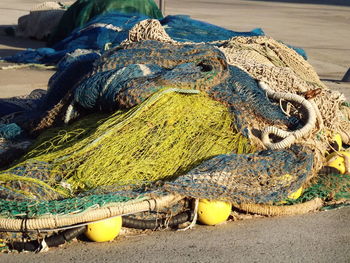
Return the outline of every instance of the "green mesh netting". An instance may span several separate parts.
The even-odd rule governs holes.
[[[1,211],[0,213],[1,217],[12,218],[35,218],[47,215],[61,215],[74,214],[78,213],[83,212],[88,209],[92,209],[102,207],[107,204],[114,203],[119,203],[126,202],[131,200],[135,200],[137,196],[126,193],[120,192],[117,194],[91,195],[72,198],[68,198],[60,200],[42,201],[28,201],[16,202],[12,201],[0,200]],[[142,196],[137,197],[141,200]]]
[[[310,200],[314,198],[319,197],[325,200],[332,201],[350,200],[350,174],[339,174],[331,173],[329,174],[322,174],[317,177],[312,183],[312,184],[303,194],[296,202],[302,202]]]

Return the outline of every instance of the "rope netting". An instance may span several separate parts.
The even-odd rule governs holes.
[[[7,182],[1,186],[9,190],[1,194],[3,195],[9,191],[18,194],[22,194],[24,198],[44,200],[57,199],[58,196],[66,197],[101,186],[113,185],[117,187],[122,185],[135,187],[160,180],[174,178],[185,173],[203,161],[217,155],[231,152],[242,153],[251,152],[249,141],[235,129],[232,116],[225,107],[201,94],[192,94],[190,90],[167,89],[156,94],[140,106],[125,112],[120,111],[105,119],[98,121],[93,117],[79,122],[67,130],[59,129],[56,135],[51,130],[49,137],[44,133],[30,152],[23,157],[23,161],[8,170],[1,173],[2,181]]]
[[[34,201],[27,201],[15,202],[2,199],[0,200],[1,210],[1,217],[8,218],[37,218],[45,216],[75,214],[83,212],[89,209],[96,209],[112,203],[123,203],[132,200],[142,200],[141,196],[136,196],[129,193],[118,192],[118,194],[114,193],[112,194],[81,196],[73,198],[66,198],[61,200],[41,201],[42,202]]]
[[[267,83],[273,91],[297,94],[307,98],[313,105],[317,118],[317,124],[309,134],[296,141],[307,145],[316,151],[315,170],[319,170],[322,166],[324,162],[324,157],[335,134],[340,134],[344,143],[350,143],[350,130],[349,107],[343,106],[346,99],[344,95],[337,91],[331,90],[322,83],[311,65],[299,54],[294,50],[268,36],[260,36],[244,37],[238,36],[225,41],[218,41],[210,43],[215,45],[225,54],[228,64],[236,66],[246,72],[255,79]],[[130,44],[130,42],[150,39],[169,43],[171,39],[162,26],[157,20],[149,20],[141,21],[132,28],[128,40],[124,42]],[[296,115],[300,118],[304,118],[300,113],[300,106],[280,99],[280,105],[286,115]],[[257,123],[251,123],[251,128],[261,130],[267,127],[266,123],[260,121]],[[182,43],[172,41],[171,44],[178,45]]]
[[[228,201],[232,203],[272,203],[284,199],[303,185],[308,175],[312,169],[313,155],[309,149],[299,146],[294,145],[290,149],[259,151],[253,154],[241,155],[237,154],[221,155],[215,157],[201,164],[185,175],[180,177],[174,181],[165,183],[165,188],[169,191],[196,198],[217,199]]]
[[[0,172],[2,207],[1,214],[7,216],[27,217],[50,214],[59,215],[83,211],[94,206],[100,207],[114,202],[123,204],[139,196],[165,195],[169,193],[196,198],[218,199],[233,202],[238,206],[255,203],[266,204],[278,203],[302,186],[312,186],[304,194],[304,201],[319,197],[324,198],[348,199],[348,176],[327,176],[322,179],[316,174],[324,164],[325,156],[335,134],[339,133],[345,143],[349,143],[349,109],[342,94],[327,88],[319,79],[312,67],[301,56],[285,45],[267,37],[236,37],[228,40],[203,43],[179,42],[172,39],[158,20],[144,20],[134,26],[129,32],[129,37],[119,46],[108,50],[100,56],[95,53],[79,55],[73,59],[74,63],[67,63],[51,80],[45,103],[53,105],[33,130],[41,130],[51,127],[59,121],[72,122],[76,117],[81,119],[66,126],[56,127],[41,134],[28,153],[9,168]],[[310,211],[323,204],[318,200],[310,201],[314,206],[299,211]],[[109,112],[104,115],[94,114],[83,117],[85,114],[98,111]],[[31,201],[25,206],[17,201]],[[83,76],[71,77],[79,71]],[[270,206],[262,209],[273,211]]]
[[[337,91],[331,90],[322,83],[317,74],[309,63],[293,50],[269,37],[254,37],[248,38],[236,37],[223,44],[220,48],[226,55],[229,63],[242,69],[258,80],[266,82],[274,91],[289,92],[299,94],[304,94],[317,105],[321,118],[320,129],[324,128],[330,133],[341,133],[343,141],[349,143],[349,133],[350,127],[342,122],[345,118],[344,113],[341,109],[341,104],[346,101],[344,95]]]

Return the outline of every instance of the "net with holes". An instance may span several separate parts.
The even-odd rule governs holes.
[[[16,200],[33,201],[28,209],[29,214],[45,202],[60,203],[56,200],[73,200],[78,203],[81,196],[107,195],[114,192],[115,201],[127,197],[159,190],[194,197],[228,200],[243,203],[263,203],[278,202],[315,176],[323,161],[331,136],[346,129],[350,119],[344,114],[347,108],[341,95],[336,101],[325,93],[337,96],[320,82],[309,64],[293,50],[268,38],[254,37],[207,43],[182,43],[171,41],[160,23],[137,24],[131,37],[121,45],[91,59],[83,55],[74,59],[74,63],[69,63],[53,78],[46,98],[59,98],[35,128],[44,130],[61,121],[70,122],[77,118],[82,119],[67,126],[62,126],[42,133],[30,151],[12,166],[0,172],[3,200],[11,204],[4,207],[3,213],[9,215],[6,207],[14,208]],[[308,115],[301,105],[287,101],[275,101],[268,98],[255,79],[268,82],[273,90],[295,93],[315,102],[312,107],[318,109],[317,124],[306,134],[295,142],[300,144],[287,149],[263,151],[266,147],[260,140],[261,131],[270,124],[285,130],[299,130],[307,121]],[[76,74],[80,64],[86,65],[80,78],[71,78],[69,74]],[[48,213],[54,214],[66,212],[49,205]],[[343,122],[335,123],[330,121],[330,116],[340,116]],[[110,116],[90,115],[99,111],[107,112]],[[322,91],[309,95],[317,87]],[[156,30],[147,31],[149,27],[161,27]],[[324,105],[334,105],[327,112]],[[66,91],[60,94],[62,85]],[[281,138],[270,138],[277,141]]]

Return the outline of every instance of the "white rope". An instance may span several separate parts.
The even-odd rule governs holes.
[[[58,68],[55,66],[50,66],[39,64],[34,63],[30,63],[28,64],[17,64],[13,65],[5,66],[0,67],[0,70],[5,70],[20,69],[29,68],[31,67],[41,69],[50,70],[54,70]]]
[[[298,103],[303,106],[306,110],[308,115],[308,119],[306,124],[301,129],[294,131],[285,131],[276,127],[270,126],[266,127],[262,133],[261,137],[263,144],[267,147],[271,149],[281,149],[286,148],[293,144],[296,139],[300,139],[311,131],[315,127],[317,115],[316,111],[314,107],[317,107],[316,104],[313,104],[301,96],[296,94],[280,92],[276,92],[271,89],[265,82],[259,81],[259,85],[266,93],[268,97],[277,100],[281,100],[281,99]],[[275,143],[270,141],[270,135],[273,134],[283,139],[279,142]]]
[[[192,222],[187,227],[183,229],[179,229],[179,231],[185,231],[193,228],[196,224],[198,216],[198,211],[199,199],[197,199],[199,198],[195,199],[194,210],[194,216]]]

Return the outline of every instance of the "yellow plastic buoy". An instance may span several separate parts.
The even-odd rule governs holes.
[[[211,225],[215,225],[226,221],[228,218],[230,214],[232,209],[232,205],[230,203],[221,201],[213,201],[205,199],[200,199],[198,205],[198,219],[202,224]]]
[[[345,163],[349,162],[350,156],[350,152],[342,151],[338,151],[340,152],[334,152],[327,156],[326,161],[327,159],[326,166],[327,166],[335,168],[339,171],[340,174],[345,174],[346,170],[347,172],[347,164]],[[349,170],[350,168],[350,167],[348,167]]]
[[[303,191],[303,187],[302,186],[299,188],[294,192],[293,192],[286,197],[289,199],[291,199],[295,200],[300,197]],[[289,174],[286,174],[282,176],[280,180],[283,180],[284,182],[288,182],[292,181],[293,177]],[[277,203],[278,204],[284,204],[288,202],[284,200],[283,200]]]
[[[288,199],[294,199],[294,200],[299,198],[301,195],[303,191],[303,187],[300,187],[299,189],[292,193],[288,195]]]
[[[119,217],[115,217],[101,221],[94,223],[92,223],[88,224],[87,229],[85,233],[86,237],[90,239],[91,241],[100,242],[105,242],[113,240],[119,233],[122,225],[122,216],[117,216]]]
[[[297,199],[300,197],[303,191],[303,187],[302,186],[294,192],[288,195],[287,198],[290,199],[296,200]],[[277,202],[277,204],[286,204],[287,202],[286,200],[282,200],[282,201]]]
[[[332,137],[334,144],[335,142],[338,146],[338,149],[335,150],[339,150],[338,151],[342,149],[342,140],[341,135],[337,133],[338,134],[336,134]]]

